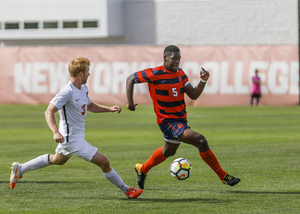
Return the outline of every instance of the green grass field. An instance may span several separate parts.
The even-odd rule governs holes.
[[[222,184],[215,173],[202,161],[197,150],[190,145],[182,144],[175,156],[170,158],[150,171],[147,178],[143,194],[137,199],[130,200],[117,188],[104,178],[100,169],[94,165],[74,156],[63,166],[53,166],[27,172],[12,191],[9,186],[10,166],[15,161],[23,163],[40,155],[54,152],[56,145],[48,128],[44,118],[45,105],[38,106],[16,105],[0,105],[0,213],[145,213],[266,213],[300,213],[300,142],[300,106],[282,107],[188,107],[188,118],[191,128],[203,134],[207,139],[212,150],[215,154],[224,170],[233,175],[241,178],[241,182],[236,186],[232,187]],[[137,106],[137,112],[131,112],[124,107],[121,114],[112,113],[94,114],[89,112],[86,124],[86,139],[109,158],[112,166],[128,185],[136,187],[136,175],[133,169],[136,162],[145,162],[155,149],[163,145],[162,133],[155,122],[156,118],[151,106]],[[169,174],[169,166],[173,159],[184,156],[193,163],[193,173],[189,179],[182,181],[178,181]]]

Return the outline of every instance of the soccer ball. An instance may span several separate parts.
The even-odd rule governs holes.
[[[177,158],[171,163],[170,168],[170,172],[173,177],[179,180],[183,180],[189,178],[192,172],[192,165],[190,161],[184,158]]]

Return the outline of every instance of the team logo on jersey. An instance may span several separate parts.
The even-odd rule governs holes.
[[[86,96],[88,97],[88,92],[86,92]]]
[[[178,76],[179,82],[182,82],[182,80],[181,76]]]

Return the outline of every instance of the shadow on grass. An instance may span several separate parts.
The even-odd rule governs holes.
[[[300,191],[282,192],[284,191],[228,191],[228,192],[236,194],[297,194],[295,195],[300,194]]]
[[[17,184],[34,183],[38,183],[36,184],[41,183],[53,184],[66,183],[91,183],[88,181],[18,181]],[[8,181],[0,181],[0,185],[2,183],[10,183],[9,179]]]
[[[286,191],[287,192],[281,191],[237,191],[239,190],[235,191],[231,191],[230,190],[226,191],[219,191],[220,193],[224,193],[228,194],[226,193],[241,194],[285,194],[289,195],[289,194],[291,195],[296,194],[294,195],[300,194],[300,191],[288,191],[290,192]],[[186,190],[189,191],[211,191],[216,192],[216,190]]]
[[[211,203],[229,203],[233,202],[230,200],[223,200],[212,198],[187,198],[181,199],[167,198],[169,199],[163,198],[139,198],[133,199],[123,198],[120,200],[124,200],[129,201],[127,200],[134,201],[144,202],[155,203],[172,203],[176,202],[180,203],[185,202],[189,203],[192,202]],[[119,200],[121,199],[119,198],[118,198]]]

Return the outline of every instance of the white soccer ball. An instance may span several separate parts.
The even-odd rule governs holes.
[[[171,163],[170,168],[171,175],[175,178],[179,180],[183,180],[189,178],[192,172],[192,165],[190,161],[184,158],[177,158]]]

